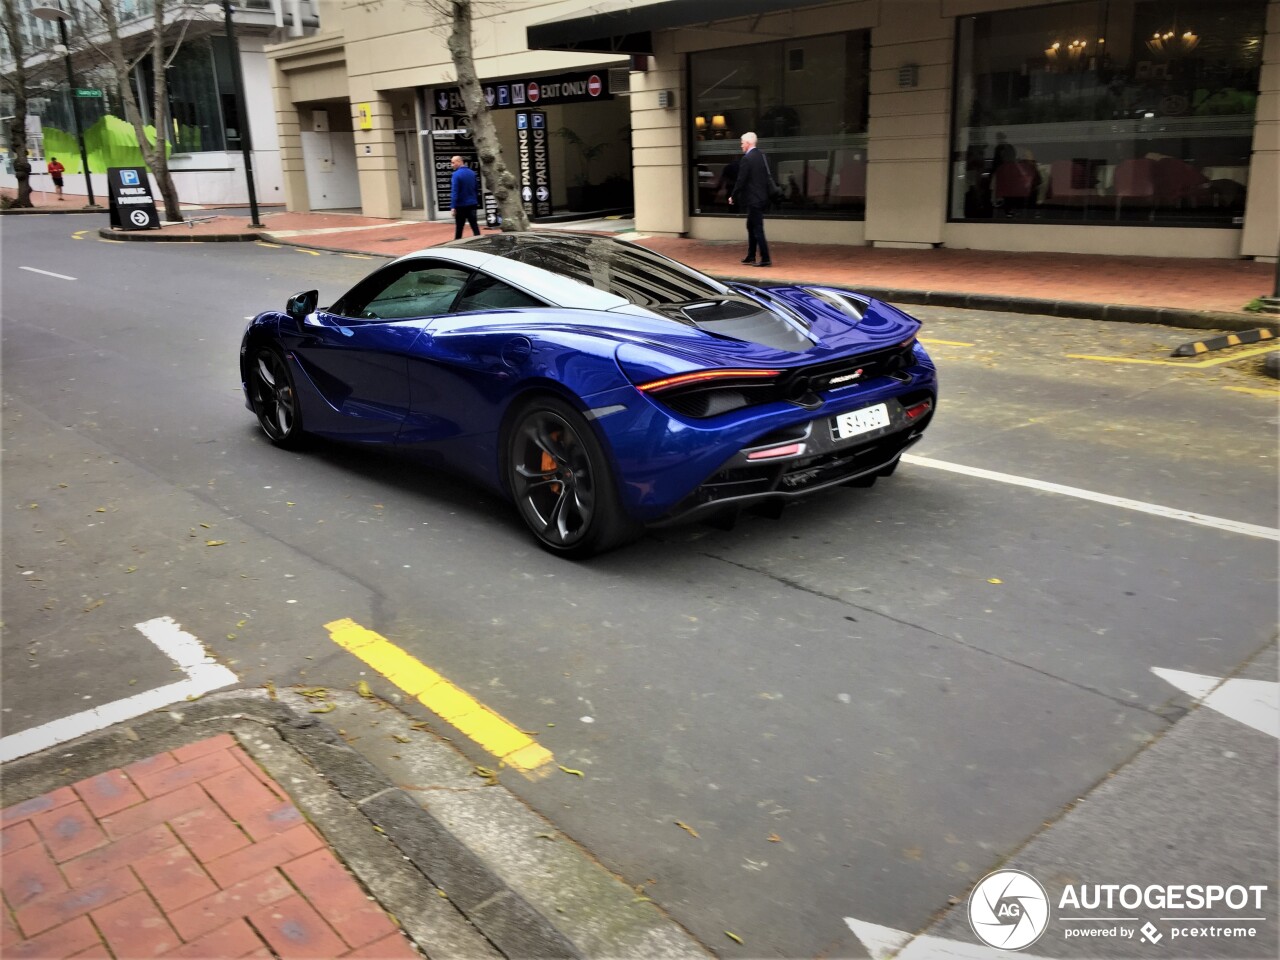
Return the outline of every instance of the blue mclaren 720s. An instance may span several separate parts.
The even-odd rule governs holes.
[[[481,482],[509,499],[541,547],[566,558],[583,558],[625,543],[646,527],[729,514],[748,506],[769,509],[833,485],[866,486],[893,473],[904,451],[922,437],[937,404],[936,367],[917,340],[920,322],[888,304],[836,286],[723,283],[636,244],[598,236],[507,232],[457,241],[401,257],[375,270],[328,307],[319,308],[317,290],[297,294],[282,311],[265,311],[250,322],[242,338],[240,365],[246,402],[271,442],[287,449],[312,436],[401,448]]]

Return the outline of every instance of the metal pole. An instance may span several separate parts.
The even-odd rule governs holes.
[[[88,206],[98,206],[93,199],[93,179],[88,172],[88,152],[84,146],[84,132],[79,121],[79,98],[76,94],[76,77],[72,72],[72,48],[67,39],[67,20],[61,18],[58,22],[58,36],[66,51],[62,58],[67,67],[67,94],[72,100],[72,123],[76,124],[76,140],[81,148],[81,168],[84,172],[84,188],[88,193]]]
[[[226,36],[229,44],[235,90],[237,99],[240,139],[251,213],[251,227],[260,228],[264,225],[259,222],[259,216],[252,165],[252,152],[248,116],[248,109],[243,80],[238,41],[233,21],[230,0],[222,0],[225,22]]]

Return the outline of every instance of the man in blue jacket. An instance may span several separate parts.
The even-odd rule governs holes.
[[[475,172],[467,165],[461,156],[453,156],[450,161],[454,171],[451,178],[451,207],[455,220],[455,239],[462,238],[464,222],[470,224],[473,235],[480,235],[477,217],[478,199],[477,178]]]
[[[764,213],[771,199],[770,190],[771,175],[764,155],[757,147],[757,134],[748,131],[741,136],[741,148],[744,154],[740,163],[736,182],[729,203],[740,209],[745,208],[748,243],[747,255],[741,263],[762,267],[772,266],[767,240],[764,233]],[[756,263],[757,247],[759,251],[760,261]]]

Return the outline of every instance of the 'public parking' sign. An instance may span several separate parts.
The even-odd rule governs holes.
[[[145,167],[108,168],[109,212],[111,226],[125,230],[157,229],[161,226],[151,191]]]

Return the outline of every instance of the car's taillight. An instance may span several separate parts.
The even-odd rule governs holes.
[[[638,384],[637,389],[680,414],[695,418],[707,418],[773,399],[780,371],[776,369],[735,368],[696,371],[664,377]]]
[[[663,378],[636,385],[638,390],[648,393],[656,393],[687,386],[696,386],[716,382],[744,380],[749,381],[776,377],[781,371],[768,369],[718,369],[698,371]]]

